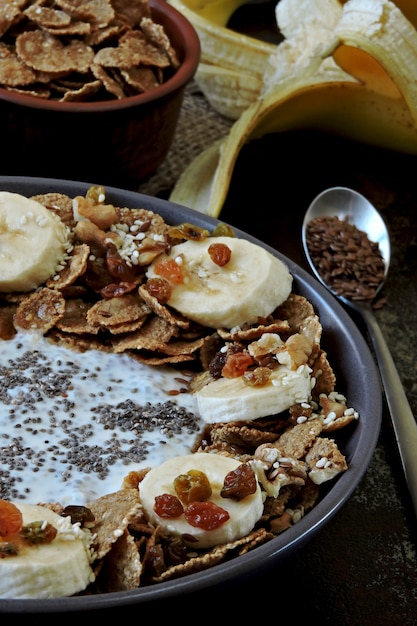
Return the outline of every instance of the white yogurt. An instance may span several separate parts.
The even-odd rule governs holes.
[[[81,353],[51,343],[38,334],[22,333],[12,340],[0,342],[0,498],[32,502],[59,502],[63,504],[85,504],[102,495],[118,490],[129,471],[159,464],[171,457],[190,453],[197,438],[203,429],[203,421],[198,417],[194,398],[190,393],[168,394],[170,390],[184,390],[179,371],[169,367],[146,366],[125,355],[92,350]]]

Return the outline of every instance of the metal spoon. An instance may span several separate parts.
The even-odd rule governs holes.
[[[372,204],[358,192],[344,187],[334,187],[321,192],[311,203],[305,215],[302,227],[302,240],[304,252],[312,270],[320,282],[335,296],[362,316],[373,344],[390,413],[406,480],[416,514],[417,512],[417,425],[394,362],[381,330],[377,322],[371,306],[372,301],[355,301],[335,294],[319,274],[311,259],[306,241],[307,225],[314,218],[326,216],[335,216],[341,219],[348,217],[348,221],[367,234],[370,240],[378,243],[385,265],[384,280],[387,275],[390,263],[391,248],[388,230],[381,216]],[[378,293],[383,285],[383,280],[378,289]]]

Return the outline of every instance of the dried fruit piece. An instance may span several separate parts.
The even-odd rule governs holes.
[[[172,288],[166,279],[157,277],[148,280],[146,284],[146,289],[152,297],[156,298],[160,304],[166,304],[171,296],[172,292]]]
[[[6,500],[0,499],[0,537],[4,537],[6,538],[19,532],[23,523],[23,517],[21,511],[12,503]]]
[[[257,486],[257,480],[254,472],[251,466],[247,463],[243,463],[231,471],[225,476],[223,488],[220,493],[221,496],[225,498],[230,498],[234,500],[239,501],[256,492]]]
[[[246,350],[241,352],[233,353],[227,355],[226,360],[221,372],[222,376],[226,378],[234,378],[242,376],[245,371],[252,365],[253,365],[254,361],[250,354]]]
[[[229,247],[224,244],[216,243],[209,246],[208,251],[210,257],[215,264],[221,267],[225,266],[230,261],[231,257],[231,251]]]
[[[165,493],[155,497],[155,501],[154,508],[156,514],[163,518],[176,518],[183,514],[184,510],[182,505],[178,497],[171,494]]]
[[[206,501],[212,494],[212,489],[208,478],[206,474],[199,470],[192,469],[186,472],[188,473],[181,474],[174,479],[174,486],[175,492],[182,503],[187,505],[195,501]]]
[[[167,259],[163,261],[156,262],[154,266],[154,270],[155,274],[164,278],[170,283],[174,285],[182,284],[184,282],[184,278],[181,267],[175,259]]]
[[[188,506],[184,512],[185,519],[191,526],[208,531],[215,530],[219,528],[229,520],[230,516],[228,512],[213,502],[208,501],[206,502],[193,502]]]
[[[271,376],[271,369],[267,367],[257,367],[252,370],[246,370],[243,374],[243,379],[246,384],[253,386],[262,386],[266,384],[269,380]]]
[[[27,523],[23,526],[19,534],[25,539],[25,541],[31,544],[47,544],[52,542],[55,538],[58,531],[54,526],[44,520]]]

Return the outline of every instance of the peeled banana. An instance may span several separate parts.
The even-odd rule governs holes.
[[[178,180],[170,196],[171,200],[216,217],[220,214],[227,194],[236,160],[244,143],[267,134],[303,128],[321,130],[366,143],[417,155],[417,85],[415,78],[417,67],[417,10],[411,0],[394,3],[390,0],[315,0],[306,6],[306,0],[280,0],[276,8],[277,24],[286,36],[283,42],[274,47],[263,74],[263,86],[257,98],[237,118],[225,139],[211,146],[193,161]],[[217,43],[218,30],[213,26]]]

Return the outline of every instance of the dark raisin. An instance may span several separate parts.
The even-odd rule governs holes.
[[[220,494],[223,498],[229,498],[236,501],[240,501],[246,497],[255,493],[257,488],[257,480],[253,470],[248,463],[243,463],[235,469],[230,471],[226,476],[224,480],[224,484]]]

